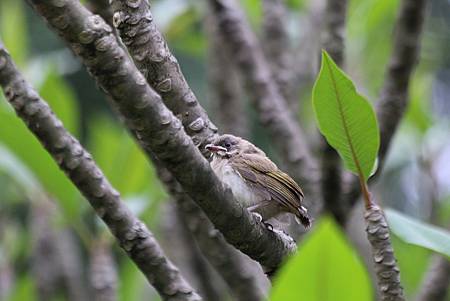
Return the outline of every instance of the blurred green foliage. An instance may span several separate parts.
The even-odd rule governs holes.
[[[312,232],[303,241],[297,254],[284,266],[275,279],[270,301],[294,301],[298,300],[319,301],[329,301],[342,300],[351,301],[372,300],[373,292],[368,274],[362,262],[336,223],[329,217],[325,217],[318,221]]]
[[[68,54],[63,44],[21,0],[0,0],[0,36],[23,73],[47,101],[67,128],[88,149],[113,185],[118,189],[129,206],[153,230],[167,240],[158,230],[159,219],[163,218],[161,207],[167,197],[153,169],[118,120],[113,117],[104,98],[96,91],[82,83],[92,81],[81,65],[56,59]],[[87,254],[92,242],[105,234],[105,227],[93,217],[92,210],[38,142],[29,132],[0,94],[0,268],[9,263],[16,274],[6,300],[36,300],[36,282],[30,273],[31,244],[33,240],[29,220],[30,203],[45,196],[58,203],[61,228],[70,228],[83,244],[83,254]],[[436,136],[436,128],[449,129],[448,120],[436,116],[432,106],[432,89],[438,69],[449,65],[447,28],[439,15],[432,13],[424,37],[423,58],[414,76],[410,91],[411,104],[393,145],[393,149],[382,177],[383,183],[394,182],[398,184],[392,193],[384,196],[384,203],[423,220],[431,218],[430,198],[411,198],[411,194],[430,195],[430,187],[411,187],[410,182],[422,182],[419,172],[415,179],[408,168],[420,161],[426,152],[426,140]],[[373,289],[367,272],[353,247],[329,217],[318,220],[318,225],[301,244],[299,252],[277,277],[272,294],[273,300],[328,300],[373,300]],[[393,27],[399,1],[351,0],[348,17],[345,71],[350,74],[357,87],[370,101],[375,102],[384,78],[385,67],[392,47]],[[152,0],[154,16],[180,63],[186,78],[205,107],[210,108],[206,95],[207,85],[204,63],[207,53],[207,40],[204,29],[203,15],[206,10],[204,3],[192,0]],[[410,245],[393,235],[394,246],[401,270],[402,283],[411,299],[417,291],[428,263],[431,252],[423,248]],[[150,290],[146,280],[122,251],[115,247],[114,254],[118,264],[119,290],[120,300],[158,300],[155,293]],[[285,0],[290,10],[288,23],[291,35],[296,38],[303,29],[297,25],[298,18],[306,18],[312,1],[300,0]],[[259,33],[262,19],[261,0],[242,0],[242,4],[254,30]],[[441,202],[436,203],[438,215],[437,222],[445,226],[450,222],[450,198],[446,195],[438,195]],[[269,146],[263,127],[251,124],[252,136],[258,145]],[[399,202],[399,192],[415,202]],[[304,118],[304,122],[315,131],[312,118]],[[404,150],[404,141],[412,141],[407,156]],[[302,99],[310,99],[311,89],[305,89]],[[254,112],[249,112],[251,121],[255,122]]]

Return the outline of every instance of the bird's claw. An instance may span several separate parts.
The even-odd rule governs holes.
[[[256,218],[258,221],[258,222],[262,222],[263,218],[261,217],[263,216],[256,212],[251,212]]]

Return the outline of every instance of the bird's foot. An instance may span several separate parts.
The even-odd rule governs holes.
[[[256,212],[251,212],[256,218],[257,219],[259,223],[263,221],[262,215]]]

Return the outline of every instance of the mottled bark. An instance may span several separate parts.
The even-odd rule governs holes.
[[[450,287],[450,262],[448,258],[438,254],[432,256],[430,264],[422,282],[416,301],[445,301]]]
[[[118,280],[116,264],[113,257],[109,243],[104,239],[100,238],[92,244],[90,252],[90,265],[89,278],[92,289],[93,301],[114,301],[118,300],[117,283]]]
[[[113,11],[109,0],[89,0],[88,2],[88,6],[92,12],[101,16],[108,24],[112,26],[113,24]]]
[[[258,112],[261,122],[268,130],[274,145],[280,152],[287,171],[305,190],[307,206],[315,217],[321,206],[321,200],[318,189],[318,177],[316,164],[307,147],[307,141],[297,121],[288,108],[285,100],[279,91],[276,83],[272,78],[269,66],[255,36],[246,21],[243,13],[234,0],[208,0],[214,17],[226,42],[224,46],[228,51],[228,55],[235,61],[244,80],[249,95]]]
[[[341,201],[342,184],[341,177],[342,172],[341,163],[341,159],[336,150],[328,144],[324,137],[321,137],[320,146],[321,162],[321,188],[323,196],[325,208],[333,215],[339,224],[344,225],[348,215],[349,207],[346,203]],[[338,66],[344,68],[346,16],[347,14],[347,0],[327,0],[324,15],[325,24],[322,33],[322,43],[323,47],[331,56]]]
[[[366,209],[365,215],[367,236],[372,248],[374,262],[374,266],[377,279],[380,297],[382,301],[404,301],[405,299],[400,281],[400,270],[399,270],[390,238],[388,225],[381,208],[376,205],[372,205],[372,207]]]
[[[125,53],[118,45],[108,25],[99,17],[93,15],[78,2],[73,0],[57,1],[32,0],[34,7],[62,37],[82,60],[101,88],[110,96],[114,106],[129,127],[148,156],[155,155],[170,171],[182,186],[184,190],[202,209],[214,224],[224,235],[227,241],[272,271],[277,269],[285,257],[295,252],[296,246],[292,238],[282,233],[270,231],[235,200],[230,189],[222,184],[184,130],[179,120],[164,105],[159,95],[148,86],[145,79]]]
[[[380,93],[380,97],[377,103],[377,116],[380,129],[380,145],[377,175],[381,173],[392,139],[408,105],[409,101],[408,88],[409,90],[410,79],[419,57],[420,44],[426,10],[427,0],[402,0],[395,26],[395,33],[393,43],[393,48],[387,68],[384,82]],[[353,205],[356,201],[360,194],[358,179],[352,178],[351,182],[347,185],[347,189],[345,193],[345,201]]]
[[[294,103],[298,103],[298,95],[295,85],[293,68],[292,67],[294,59],[293,58],[292,47],[288,31],[287,32],[288,11],[283,0],[262,0],[263,11],[262,32],[262,41],[263,49],[270,66],[271,72],[280,92],[290,107],[293,107]]]
[[[165,300],[200,300],[200,298],[182,277],[177,269],[166,257],[152,234],[141,221],[136,218],[121,200],[118,192],[114,189],[94,162],[91,155],[86,151],[74,137],[70,135],[48,106],[31,87],[20,74],[3,45],[0,42],[0,82],[7,100],[9,101],[19,116],[52,156],[56,162],[85,197],[116,238],[118,242],[147,278]],[[66,9],[66,2],[52,1],[54,9]],[[66,24],[70,20],[62,18],[56,18],[58,25]],[[84,32],[82,40],[90,37]],[[95,21],[90,26],[98,25]],[[107,25],[103,24],[101,28]]]
[[[204,147],[208,143],[217,135],[217,128],[209,119],[207,114],[188,85],[177,61],[170,51],[161,33],[156,26],[147,1],[124,0],[113,0],[112,5],[114,12],[114,25],[118,30],[123,42],[128,49],[135,63],[153,89],[160,94],[165,104],[182,123],[186,132],[192,139],[204,155],[209,155]]]

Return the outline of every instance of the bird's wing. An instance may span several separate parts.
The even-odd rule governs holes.
[[[239,173],[245,181],[255,189],[256,193],[265,194],[265,199],[272,199],[278,202],[288,210],[294,213],[298,213],[303,197],[303,192],[297,183],[287,174],[279,170],[275,164],[266,157],[252,154],[247,154],[238,156],[229,161]]]

